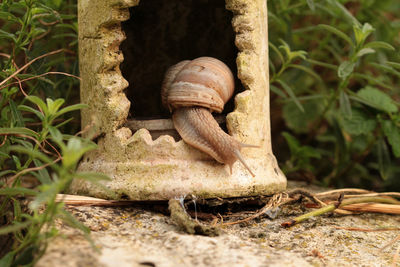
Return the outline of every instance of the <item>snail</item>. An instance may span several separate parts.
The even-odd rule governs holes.
[[[174,126],[184,141],[190,145],[206,153],[219,162],[228,165],[232,174],[233,163],[239,160],[254,178],[254,174],[246,163],[241,155],[240,150],[244,147],[259,147],[241,143],[225,132],[221,129],[211,113],[213,111],[221,113],[224,105],[230,98],[233,94],[234,88],[234,78],[232,73],[228,67],[221,61],[217,59],[209,57],[201,57],[190,61],[188,60],[182,61],[170,67],[165,74],[161,92],[162,104],[172,112],[172,118]]]

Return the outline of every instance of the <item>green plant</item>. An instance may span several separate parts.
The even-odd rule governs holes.
[[[400,186],[399,181],[395,178],[399,173],[398,165],[400,154],[400,116],[397,99],[399,99],[400,55],[395,49],[400,43],[397,33],[400,27],[399,20],[393,15],[400,11],[400,4],[392,0],[377,1],[373,0],[355,1],[346,0],[294,1],[288,0],[280,1],[272,0],[267,2],[269,7],[271,90],[277,94],[272,97],[281,101],[283,118],[287,128],[281,130],[292,132],[283,134],[289,146],[287,163],[283,168],[289,176],[299,171],[310,172],[324,184],[332,184],[338,186],[360,186],[378,189],[384,186]],[[314,153],[300,153],[303,149],[294,149],[294,147],[303,148]],[[316,157],[315,150],[321,156]]]
[[[0,22],[2,26],[0,33],[0,78],[0,201],[0,245],[0,266],[33,265],[44,252],[49,240],[58,234],[55,224],[57,218],[80,230],[87,236],[90,231],[65,210],[62,202],[56,201],[57,194],[64,192],[74,179],[85,179],[95,183],[108,178],[102,174],[90,173],[81,173],[76,171],[77,165],[84,153],[95,148],[95,144],[89,140],[74,135],[79,127],[79,120],[74,119],[78,111],[87,105],[73,104],[77,99],[78,85],[76,52],[77,36],[76,8],[75,1],[41,0],[28,0],[14,1],[6,0],[0,3]],[[29,198],[29,206],[23,201]],[[63,107],[66,101],[68,106]]]
[[[397,186],[400,190],[399,174],[400,140],[399,92],[400,70],[399,36],[400,22],[397,15],[400,11],[400,3],[396,0],[269,0],[270,61],[272,97],[273,103],[278,103],[276,113],[282,112],[283,128],[272,128],[273,132],[282,132],[287,145],[278,145],[280,162],[284,162],[283,169],[289,177],[294,174],[307,175],[324,184],[381,188]],[[54,221],[60,219],[88,234],[88,229],[73,218],[56,199],[57,194],[66,190],[73,179],[85,179],[95,183],[107,177],[92,173],[77,173],[77,163],[85,152],[95,148],[92,142],[77,136],[79,125],[76,112],[86,106],[78,104],[78,66],[76,58],[77,39],[76,0],[3,0],[0,4],[0,130],[0,220],[0,240],[8,237],[11,243],[0,244],[0,266],[33,265],[44,252],[49,240],[58,234]],[[29,197],[29,206],[23,203]]]

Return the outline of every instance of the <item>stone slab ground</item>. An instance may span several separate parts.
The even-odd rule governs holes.
[[[80,233],[64,225],[60,225],[63,235],[52,241],[44,257],[38,262],[37,267],[58,266],[68,267],[99,266],[123,267],[128,266],[155,266],[159,267],[170,266],[289,266],[391,266],[393,258],[399,242],[382,251],[379,250],[399,235],[399,231],[382,231],[366,232],[346,230],[338,228],[355,227],[364,229],[393,228],[400,228],[400,216],[381,214],[363,214],[347,216],[335,215],[328,215],[317,217],[288,229],[281,228],[280,224],[305,212],[300,206],[291,206],[283,207],[276,219],[270,219],[265,215],[246,223],[222,227],[223,234],[216,237],[197,236],[189,235],[178,230],[168,215],[154,211],[136,207],[81,207],[68,208],[75,216],[92,230],[91,236],[98,249],[97,253]]]

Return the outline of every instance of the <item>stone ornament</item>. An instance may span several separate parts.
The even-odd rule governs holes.
[[[87,153],[79,166],[79,170],[105,173],[112,179],[100,186],[80,180],[73,181],[70,192],[103,198],[143,200],[164,200],[176,197],[193,195],[199,198],[224,198],[272,194],[286,189],[286,179],[280,170],[271,148],[269,98],[267,9],[265,0],[171,0],[167,1],[141,0],[78,0],[79,43],[79,59],[81,80],[81,101],[90,107],[82,111],[82,126],[98,145],[97,150]],[[233,77],[236,89],[233,93],[223,93],[220,100],[213,91],[195,92],[200,98],[192,99],[196,107],[182,105],[179,80],[190,82],[191,74],[177,70],[191,66],[199,69],[198,63],[209,65],[198,57],[211,56],[225,62],[233,73],[212,59],[221,73],[223,89],[231,87]],[[146,106],[140,106],[139,101],[146,104],[148,100],[132,95],[140,84],[132,82],[127,71],[137,65],[132,75],[141,70],[145,81],[161,77],[155,88],[149,88],[146,94],[160,100],[151,104],[163,111],[162,104],[172,111],[172,115],[138,118],[135,114],[135,108],[141,108],[142,114],[146,114]],[[196,59],[189,62],[179,63],[176,70],[168,71],[174,79],[167,78],[162,83],[162,78],[169,67],[184,59]],[[231,29],[233,38],[226,44],[225,29]],[[178,95],[172,95],[165,91],[167,87],[176,88]],[[134,24],[141,19],[155,24],[150,25]],[[154,49],[163,46],[165,50],[146,51],[149,45]],[[220,28],[213,37],[207,36],[208,32]],[[120,28],[132,22],[136,27]],[[241,149],[249,144],[259,147]],[[212,83],[213,79],[206,79],[203,84]],[[209,29],[202,32],[192,32],[196,29]],[[208,17],[213,18],[209,21],[197,21]],[[235,99],[233,104],[228,99],[231,95]],[[121,63],[126,67],[121,75]],[[226,13],[232,18],[225,21]],[[186,52],[195,56],[182,56]],[[153,66],[143,66],[153,61]],[[203,11],[208,12],[206,16],[201,15]],[[200,123],[207,126],[197,128]],[[153,37],[166,39],[151,40]],[[191,34],[189,39],[185,39],[187,34]],[[223,105],[227,100],[229,107]],[[132,51],[138,52],[132,57]],[[212,98],[215,102],[206,102]],[[136,33],[142,29],[144,33]],[[216,137],[209,138],[216,133]]]

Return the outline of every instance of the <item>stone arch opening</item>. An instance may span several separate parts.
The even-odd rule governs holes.
[[[219,59],[229,66],[235,77],[235,95],[243,90],[243,86],[237,76],[236,58],[238,53],[235,43],[235,35],[231,23],[233,16],[232,12],[226,9],[224,0],[171,0],[167,1],[155,0],[141,0],[139,5],[129,8],[130,19],[122,23],[122,29],[125,33],[127,39],[121,43],[121,50],[124,56],[124,60],[120,66],[123,77],[129,82],[129,87],[124,91],[131,103],[127,126],[134,130],[141,128],[147,128],[154,138],[164,134],[170,134],[175,137],[172,124],[168,120],[171,114],[161,104],[160,89],[164,74],[168,67],[182,60],[196,58],[202,56],[211,56]],[[222,116],[215,115],[223,125],[225,115],[234,109],[233,97],[226,105]]]

